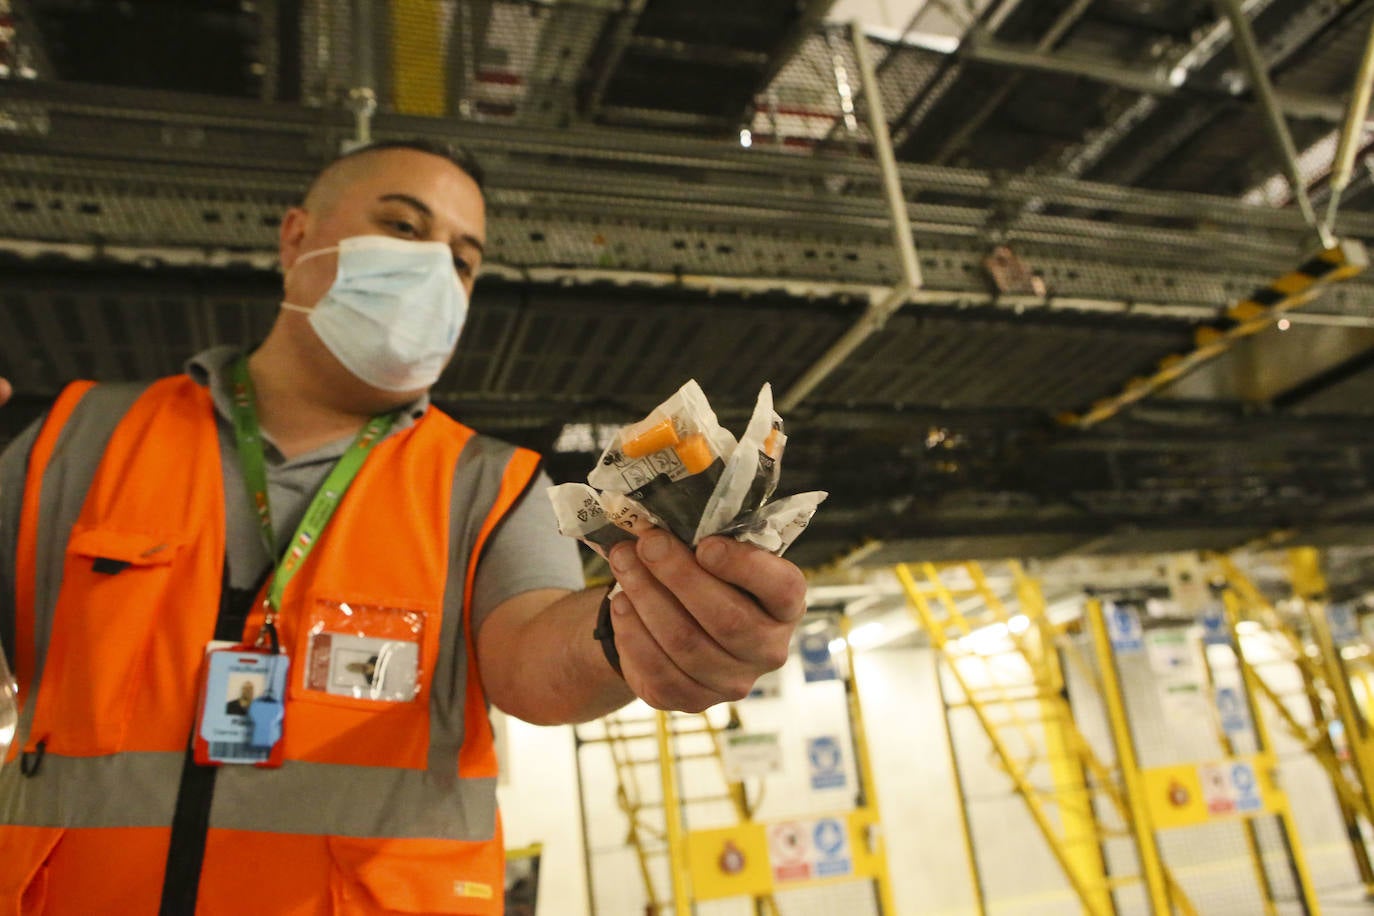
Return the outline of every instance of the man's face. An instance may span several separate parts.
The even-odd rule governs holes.
[[[336,256],[323,256],[309,260],[294,271],[289,270],[297,258],[310,251],[337,245],[341,239],[362,235],[384,235],[402,239],[443,242],[452,249],[456,274],[470,297],[480,263],[485,239],[485,209],[482,195],[473,179],[451,162],[439,156],[408,149],[390,149],[364,154],[336,165],[341,181],[323,182],[325,192],[317,206],[289,211],[282,230],[281,255],[283,269],[289,271],[285,291],[287,301],[303,306],[314,306],[332,284],[337,268]]]
[[[254,695],[254,689],[251,683],[246,681],[241,685],[240,694],[240,698],[243,703],[251,702]]]

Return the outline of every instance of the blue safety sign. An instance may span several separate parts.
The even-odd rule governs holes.
[[[803,664],[804,678],[807,683],[829,680],[836,680],[839,676],[830,647],[832,632],[828,629],[805,633],[800,637],[799,648]]]
[[[1119,653],[1140,652],[1144,650],[1143,630],[1138,613],[1134,607],[1119,603],[1111,603],[1104,606],[1104,613],[1111,642],[1114,650]]]
[[[1230,645],[1230,635],[1223,608],[1216,603],[1203,610],[1200,620],[1204,645]]]
[[[1233,737],[1247,732],[1249,728],[1249,722],[1242,696],[1237,688],[1231,687],[1217,687],[1215,694],[1215,702],[1223,730],[1228,736]]]
[[[829,735],[807,739],[807,750],[810,766],[810,778],[813,789],[826,789],[843,787],[846,781],[841,748],[837,740]]]
[[[1259,794],[1259,787],[1253,765],[1247,762],[1238,762],[1231,765],[1231,783],[1236,811],[1241,812],[1263,810],[1263,804]]]
[[[819,856],[815,869],[816,877],[830,877],[850,874],[853,870],[848,848],[848,837],[844,826],[837,818],[823,818],[816,821],[812,836],[813,844]]]
[[[1327,607],[1327,620],[1333,642],[1338,646],[1343,646],[1359,641],[1361,637],[1358,618],[1353,608],[1349,604],[1333,603]]]

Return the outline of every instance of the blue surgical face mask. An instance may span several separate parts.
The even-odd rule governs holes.
[[[451,249],[443,242],[415,241],[369,235],[342,239],[337,246],[310,251],[296,260],[291,269],[311,258],[338,251],[338,268],[333,284],[313,308],[283,302],[282,307],[308,314],[311,327],[330,352],[357,378],[378,389],[396,392],[421,390],[435,384],[454,349],[467,314],[468,298],[454,268]]]

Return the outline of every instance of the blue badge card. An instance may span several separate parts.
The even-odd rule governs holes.
[[[241,648],[208,652],[202,706],[195,744],[195,760],[203,764],[250,764],[266,766],[279,764],[286,681],[290,661],[285,654],[274,654]]]

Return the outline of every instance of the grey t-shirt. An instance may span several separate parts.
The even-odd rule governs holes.
[[[560,535],[545,490],[552,482],[541,472],[525,495],[503,521],[485,546],[475,577],[472,616],[474,631],[492,610],[504,601],[529,590],[551,588],[577,590],[584,584],[575,542]],[[187,374],[210,389],[217,416],[225,493],[227,559],[231,587],[248,590],[260,582],[271,565],[242,476],[233,430],[228,369],[240,351],[231,347],[217,347],[200,353],[187,362]],[[277,542],[284,543],[290,538],[318,487],[351,440],[351,436],[288,460],[264,435],[269,499]],[[0,454],[0,639],[11,658],[13,650],[15,551],[27,460],[41,423],[34,423]],[[405,408],[390,434],[413,425],[430,406],[424,397]]]

